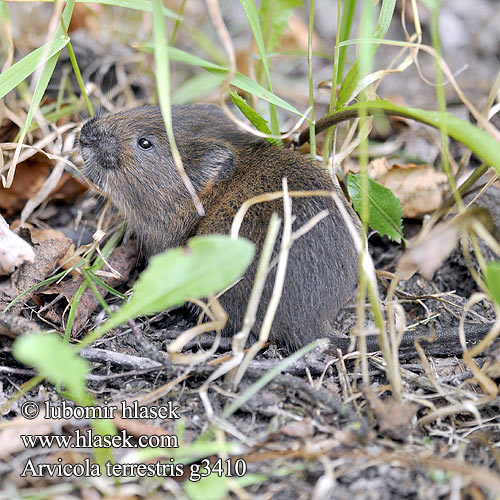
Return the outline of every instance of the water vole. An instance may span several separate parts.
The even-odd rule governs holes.
[[[150,254],[183,244],[193,235],[216,233],[228,234],[236,211],[245,200],[259,194],[282,190],[282,177],[287,177],[289,190],[337,190],[332,181],[320,167],[307,158],[292,151],[271,145],[264,140],[241,131],[215,106],[207,105],[173,106],[172,113],[174,134],[186,173],[190,177],[206,212],[204,217],[199,216],[191,198],[175,168],[160,110],[156,107],[142,107],[90,120],[81,128],[80,145],[84,161],[83,174],[119,208]],[[316,338],[332,335],[330,320],[334,319],[340,307],[351,299],[357,284],[357,255],[352,240],[333,200],[327,197],[293,199],[294,229],[299,227],[323,209],[328,209],[329,215],[304,236],[295,241],[290,251],[284,290],[271,332],[271,339],[279,345],[293,350]],[[229,316],[229,329],[237,332],[241,325],[256,269],[256,260],[241,280],[220,299]],[[258,252],[265,236],[272,211],[282,214],[282,200],[254,205],[245,217],[239,234],[257,243]],[[257,317],[255,332],[259,330],[272,291],[274,271],[267,280]]]

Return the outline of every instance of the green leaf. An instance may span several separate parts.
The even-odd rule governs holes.
[[[302,0],[263,0],[260,6],[259,13],[262,25],[266,51],[269,53],[277,46],[283,33],[289,26],[288,22],[294,8],[302,6]]]
[[[500,305],[500,262],[491,262],[486,265],[485,278],[486,284],[489,291],[495,302]]]
[[[344,0],[342,10],[340,27],[339,32],[339,43],[341,43],[348,39],[350,34],[353,21],[356,3],[356,0]],[[342,80],[344,63],[347,47],[341,45],[338,52],[338,64],[337,85]]]
[[[133,318],[143,315],[153,314],[182,304],[189,298],[203,298],[221,291],[232,283],[244,273],[251,261],[255,252],[254,244],[242,238],[236,239],[221,235],[197,236],[188,240],[187,246],[168,250],[151,258],[149,265],[139,278],[134,287],[134,293],[129,302],[123,305],[106,323],[106,331]]]
[[[267,124],[267,122],[259,113],[249,106],[245,100],[235,92],[229,91],[229,94],[233,102],[240,110],[245,116],[254,126],[258,130],[264,133],[268,134],[272,134],[272,133]],[[275,140],[269,137],[268,142],[276,144]]]
[[[20,132],[19,137],[18,144],[22,144],[32,122],[35,112],[39,107],[42,98],[54,71],[60,52],[61,51],[55,53],[46,60],[36,85],[33,95],[31,104],[23,127]],[[75,0],[68,0],[64,9],[57,29],[53,41],[64,36],[64,30],[62,24],[63,23],[66,28],[69,26],[73,12]]]
[[[7,4],[5,1],[1,1],[3,2],[0,2],[0,20],[4,23],[11,23],[9,9]]]
[[[88,398],[85,386],[85,377],[89,370],[88,362],[77,355],[72,347],[68,344],[57,334],[28,334],[20,337],[14,342],[13,351],[15,358],[24,363],[35,367],[41,375],[56,385],[63,385],[77,402],[81,404],[87,404]]]
[[[403,238],[402,227],[402,221],[403,211],[400,203],[397,197],[387,188],[381,185],[372,179],[368,178],[368,205],[369,209],[368,222],[371,228],[379,232],[382,236],[386,235],[392,240],[399,241]],[[347,180],[348,191],[353,203],[355,210],[360,213],[362,203],[361,174],[349,174]]]
[[[266,78],[269,91],[272,92],[272,86],[266,50],[262,34],[260,22],[256,6],[254,0],[239,0],[242,6],[249,22],[259,54],[261,58],[261,62]],[[270,102],[271,129],[274,135],[279,135],[280,133],[279,123],[276,109],[274,104]]]
[[[40,66],[62,50],[67,44],[69,39],[62,35],[55,38],[50,42],[34,50],[12,66],[0,75],[0,98],[3,98],[9,92],[22,82]]]
[[[192,480],[185,481],[184,488],[186,494],[190,500],[218,500],[227,498],[227,494],[229,489],[225,475],[219,476],[215,473],[213,473],[196,481]],[[206,468],[201,471],[206,473]]]
[[[276,105],[300,116],[303,116],[297,109],[285,101],[263,87],[245,75],[240,73],[236,73],[230,83],[240,89],[268,102]],[[279,129],[276,135],[279,135]]]
[[[358,58],[346,76],[339,91],[336,109],[338,110],[344,107],[350,98],[358,83],[362,77],[360,69],[360,59]],[[373,38],[379,39],[383,39],[386,34],[393,16],[396,0],[383,0],[382,6],[380,12],[378,21],[374,31]],[[379,46],[377,43],[367,47],[368,53],[366,58],[367,62],[373,59]]]

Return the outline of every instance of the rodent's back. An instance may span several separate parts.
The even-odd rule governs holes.
[[[206,211],[203,219],[197,214],[192,201],[175,168],[159,109],[150,107],[139,108],[89,121],[81,130],[81,146],[85,164],[82,173],[120,208],[151,254],[181,244],[194,234],[229,233],[233,216],[244,201],[253,196],[282,189],[282,178],[287,177],[289,190],[336,190],[334,184],[319,166],[297,153],[271,145],[264,140],[240,131],[217,107],[208,105],[173,107],[173,129],[185,170],[192,181]],[[327,209],[330,213],[308,233],[294,242],[290,251],[284,290],[270,337],[279,344],[294,349],[311,340],[331,333],[329,322],[352,296],[357,283],[357,255],[346,225],[332,199],[328,197],[293,198],[294,229],[298,228],[321,210]],[[244,219],[240,233],[256,243],[259,251],[266,234],[268,222],[272,212],[282,213],[282,200],[254,205]],[[237,331],[241,325],[256,268],[256,261],[241,280],[220,299],[229,314],[231,327]],[[257,318],[257,328],[261,324],[272,290],[274,270],[267,281]]]

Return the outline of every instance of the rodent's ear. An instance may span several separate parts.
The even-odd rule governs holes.
[[[235,165],[235,158],[231,149],[224,144],[216,142],[208,142],[203,141],[190,145],[188,150],[184,151],[183,160],[185,164],[186,171],[197,190],[201,190],[210,184],[215,185],[227,178],[233,170]]]

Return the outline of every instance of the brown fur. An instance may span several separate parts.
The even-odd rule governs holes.
[[[200,217],[174,166],[160,110],[154,107],[142,107],[92,120],[83,125],[80,142],[85,163],[83,174],[111,199],[143,242],[149,255],[184,243],[191,235],[219,233],[228,235],[234,214],[245,200],[259,194],[281,190],[283,177],[287,177],[290,190],[337,190],[320,166],[295,152],[270,145],[266,141],[240,131],[217,107],[206,105],[173,107],[174,132],[185,169],[199,195],[206,212],[205,217]],[[293,198],[294,229],[298,228],[321,210],[328,209],[331,214],[291,246],[284,291],[270,335],[277,344],[293,350],[316,338],[333,335],[330,321],[353,295],[357,282],[357,257],[352,240],[334,202],[329,197]],[[221,300],[230,317],[228,330],[239,331],[256,270],[256,260],[240,282],[223,295]],[[258,255],[265,236],[272,211],[282,214],[282,200],[254,205],[246,215],[239,234],[257,243]],[[271,294],[274,278],[274,270],[267,280],[257,317],[255,332],[260,328]],[[147,138],[154,144],[151,149],[141,150],[138,143],[139,138]]]

